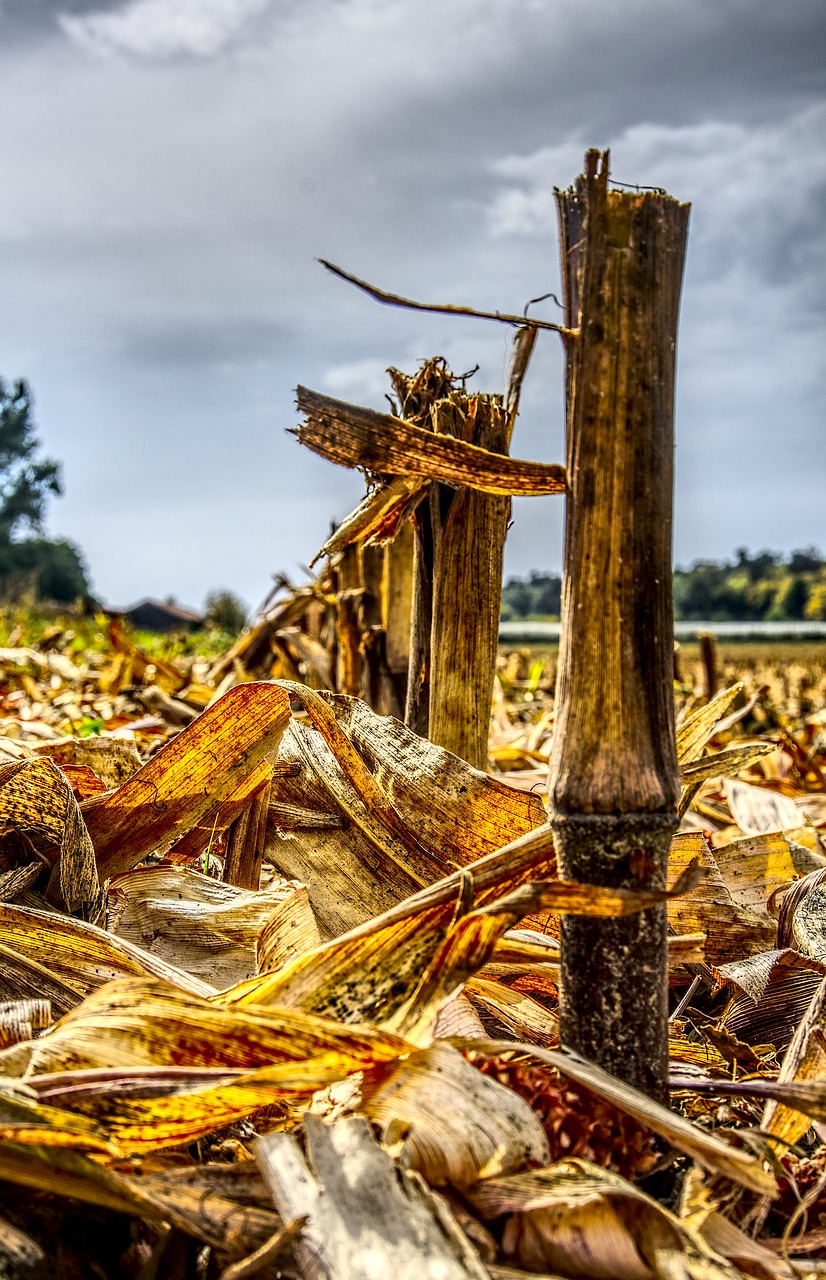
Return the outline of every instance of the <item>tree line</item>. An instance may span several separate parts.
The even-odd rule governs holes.
[[[764,550],[754,554],[744,547],[738,548],[730,560],[697,560],[688,568],[676,568],[674,575],[675,618],[688,621],[826,621],[826,558],[814,545],[788,554]],[[533,570],[526,578],[510,577],[503,588],[502,620],[537,618],[558,619],[561,609],[561,577]]]

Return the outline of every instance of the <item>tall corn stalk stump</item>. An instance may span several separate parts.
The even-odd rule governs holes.
[[[664,885],[680,787],[674,734],[672,560],[673,416],[676,334],[689,209],[663,192],[608,190],[608,153],[587,152],[584,172],[569,191],[557,192],[567,326],[580,332],[566,340],[567,498],[558,697],[549,784],[551,817],[562,875],[579,882],[641,890]],[[607,920],[564,915],[561,936],[561,1042],[660,1101],[667,1098],[667,947],[665,906],[627,917]]]

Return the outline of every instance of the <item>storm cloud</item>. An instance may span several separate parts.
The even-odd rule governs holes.
[[[301,451],[284,429],[295,424],[293,387],[301,382],[382,407],[385,369],[443,352],[458,371],[482,365],[473,385],[499,391],[507,361],[507,329],[385,309],[322,272],[319,255],[407,295],[512,311],[559,283],[553,189],[574,179],[587,146],[612,147],[612,173],[625,182],[659,185],[693,204],[679,346],[676,557],[722,556],[741,543],[782,548],[823,541],[826,186],[826,15],[820,0],[761,6],[741,0],[440,0],[128,0],[117,4],[7,0],[0,5],[0,256],[0,374],[31,380],[43,442],[64,464],[67,496],[52,506],[51,528],[84,547],[98,592],[113,603],[168,592],[196,605],[211,587],[228,584],[252,602],[266,592],[270,573],[304,562],[359,495],[360,480]],[[546,460],[562,455],[562,356],[552,335],[543,335],[527,386],[513,452]],[[518,502],[506,557],[509,572],[560,565],[561,513],[558,501]]]

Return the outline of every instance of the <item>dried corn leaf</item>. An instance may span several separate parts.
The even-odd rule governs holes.
[[[205,1187],[201,1183],[191,1188],[184,1183],[163,1175],[126,1176],[93,1161],[79,1152],[64,1148],[0,1141],[0,1178],[9,1182],[140,1217],[151,1222],[168,1222],[190,1235],[233,1256],[260,1244],[277,1229],[278,1219],[275,1213],[222,1193],[221,1182]],[[224,1166],[222,1173],[229,1174],[231,1168]]]
[[[552,1047],[558,1043],[559,1015],[524,993],[483,977],[476,976],[469,979],[465,986],[465,993],[476,1007],[480,1009],[517,1038],[546,1047]]]
[[[298,828],[270,831],[265,854],[285,877],[308,883],[311,902],[322,931],[335,936],[376,916],[457,867],[468,865],[518,836],[546,824],[546,814],[538,797],[523,794],[478,772],[448,752],[427,742],[392,718],[375,715],[364,703],[341,695],[314,693],[298,685],[283,685],[303,702],[313,720],[312,727],[293,720],[279,748],[279,760],[299,766],[300,776],[276,778],[271,801],[318,812],[326,824],[332,812],[343,816],[347,830]]]
[[[742,1097],[760,1100],[770,1100],[821,1123],[826,1123],[826,1080],[818,1079],[783,1081],[760,1077],[742,1078],[737,1080],[680,1075],[675,1072],[669,1079],[669,1088],[675,1091],[683,1091],[720,1096]]]
[[[243,890],[188,869],[164,865],[139,868],[112,878],[109,891],[115,918],[109,926],[115,934],[172,965],[209,982],[213,988],[222,989],[256,973],[255,950],[259,933],[274,912],[295,897],[303,888],[294,882],[275,880],[263,890]]]
[[[741,1280],[741,1273],[709,1245],[700,1234],[618,1175],[579,1159],[560,1161],[546,1169],[490,1180],[465,1192],[484,1219],[509,1214],[502,1241],[506,1254],[531,1271],[550,1268],[571,1276],[603,1277],[621,1280]]]
[[[722,1053],[706,1039],[701,1040],[689,1039],[675,1030],[669,1037],[668,1046],[670,1063],[726,1073],[730,1072],[730,1060],[724,1057]]]
[[[277,746],[290,718],[287,693],[271,684],[251,683],[233,688],[171,741],[123,785],[85,815],[97,856],[100,873],[104,878],[135,867],[150,851],[167,848],[188,829],[204,821]]]
[[[713,699],[690,716],[677,730],[676,738],[678,762],[682,768],[700,759],[704,748],[725,716],[735,699],[743,690],[743,683],[738,683],[717,694]]]
[[[484,902],[523,883],[538,871],[551,872],[556,868],[551,834],[547,826],[517,840],[476,863],[473,868],[458,872],[335,940],[293,959],[277,973],[251,980],[222,995],[222,1001],[243,1006],[277,1004],[323,1011],[345,1022],[392,1018],[405,1006],[419,986],[440,947],[453,918],[474,900]]]
[[[271,972],[279,969],[295,956],[309,951],[319,945],[321,941],[316,921],[311,909],[307,887],[294,883],[293,892],[283,898],[275,907],[260,930],[256,942],[256,966],[258,973]]]
[[[427,486],[427,481],[414,476],[405,476],[392,479],[367,495],[357,508],[342,522],[311,561],[311,568],[324,557],[332,557],[353,543],[380,542],[392,538],[403,515],[417,499]]]
[[[0,831],[19,833],[54,869],[49,889],[50,900],[82,919],[97,920],[102,915],[103,901],[93,847],[84,820],[66,777],[51,760],[37,759],[6,766],[0,775]]]
[[[0,996],[15,998],[26,996],[50,999],[58,1012],[65,1012],[79,1004],[84,997],[114,979],[128,976],[159,978],[192,995],[208,996],[214,992],[212,987],[126,941],[115,937],[101,928],[56,914],[9,904],[0,905],[0,952],[5,956],[0,973]]]
[[[826,1078],[826,980],[823,980],[815,994],[788,1047],[778,1075],[779,1084],[819,1082]],[[763,1130],[787,1143],[796,1143],[809,1127],[809,1118],[791,1106],[770,1101],[765,1110],[762,1123]]]
[[[826,867],[826,859],[821,855],[812,852],[778,832],[747,836],[718,847],[714,850],[714,858],[725,883],[736,903],[752,911],[765,912],[770,895],[781,886],[813,871]]]
[[[714,971],[718,981],[732,988],[732,997],[721,1018],[721,1023],[728,1032],[751,1044],[770,1043],[782,1051],[788,1044],[826,974],[826,964],[788,949],[763,953],[721,966]]]
[[[0,1048],[4,1048],[21,1041],[31,1039],[35,1030],[43,1030],[51,1024],[52,1020],[51,1002],[43,999],[20,999],[0,1002]]]
[[[66,1125],[74,1123],[77,1117],[86,1117],[100,1125],[113,1154],[146,1153],[193,1142],[217,1129],[238,1121],[265,1107],[281,1106],[283,1124],[293,1119],[287,1104],[307,1104],[315,1093],[343,1079],[356,1069],[372,1066],[372,1059],[335,1051],[315,1053],[303,1061],[290,1060],[249,1072],[187,1068],[148,1068],[141,1072],[109,1072],[104,1080],[83,1080],[91,1073],[75,1070],[59,1077],[48,1075],[33,1078],[46,1086],[49,1101],[64,1103]],[[4,1134],[12,1140],[21,1141],[19,1130],[7,1123]],[[267,1124],[277,1124],[279,1120],[270,1113]]]
[[[270,782],[277,764],[264,760],[248,773],[244,774],[230,793],[215,809],[208,811],[200,821],[194,823],[166,852],[164,861],[173,865],[180,865],[190,862],[204,852],[210,850],[230,824],[238,817],[256,792]]]
[[[317,454],[342,466],[363,468],[384,476],[411,476],[459,487],[466,486],[483,492],[505,496],[553,494],[565,492],[565,469],[558,465],[527,462],[494,453],[451,436],[437,435],[408,421],[354,406],[299,386],[297,391],[298,407],[308,418],[295,432],[300,442]]]
[[[158,685],[168,693],[177,693],[186,683],[186,678],[178,669],[160,657],[150,655],[127,636],[117,621],[111,620],[109,626],[109,638],[111,646],[116,653],[124,655],[128,660],[135,677],[141,681],[149,673],[151,681]]]
[[[530,1163],[545,1163],[549,1156],[547,1140],[538,1118],[522,1098],[471,1066],[456,1050],[442,1043],[412,1054],[377,1082],[364,1081],[362,1109],[387,1135],[388,1130],[410,1129],[405,1146],[406,1159],[432,1185],[467,1186],[481,1178],[519,1169]]]
[[[493,961],[498,964],[530,964],[539,965],[546,964],[559,965],[560,955],[558,939],[530,929],[510,929],[497,942],[494,952]]]
[[[74,1007],[82,1001],[85,991],[67,979],[58,977],[47,967],[10,947],[0,943],[0,993],[9,1000],[46,999],[57,1013],[63,1013]]]
[[[324,688],[331,689],[335,687],[335,682],[332,653],[317,640],[295,627],[281,629],[275,634],[279,645],[287,648],[297,663],[303,663],[305,669],[313,672]]]
[[[676,835],[671,844],[669,864],[671,872],[678,874],[697,858],[706,872],[706,877],[693,891],[668,903],[668,921],[678,935],[703,931],[706,936],[705,949],[707,962],[718,965],[772,948],[775,944],[776,930],[773,921],[738,904],[723,879],[714,857],[700,833],[689,832]]]
[[[742,831],[748,835],[757,835],[797,828],[801,822],[801,811],[792,799],[778,792],[738,780],[728,779],[724,786],[725,795],[735,821]]]
[[[783,896],[778,917],[778,940],[795,946],[802,954],[820,959],[826,959],[826,927],[824,923],[824,905],[826,901],[826,869],[811,872],[796,883],[790,886]]]
[[[140,769],[142,762],[135,743],[129,740],[100,736],[85,738],[72,737],[36,745],[32,748],[38,756],[50,758],[68,774],[72,767],[89,767],[107,789],[114,789],[126,781]]]
[[[157,980],[124,979],[112,982],[94,993],[38,1039],[26,1044],[26,1076],[85,1068],[169,1065],[254,1068],[285,1062],[298,1062],[316,1055],[339,1054],[343,1075],[373,1062],[391,1060],[406,1049],[401,1038],[372,1028],[348,1027],[303,1010],[255,1010],[232,1008],[183,992]],[[0,1053],[0,1075],[12,1063],[10,1074],[21,1074],[22,1045]]]
[[[398,1032],[416,1044],[427,1043],[435,1021],[442,1008],[459,993],[469,977],[483,967],[493,955],[497,942],[507,930],[527,916],[550,910],[602,917],[615,917],[647,909],[654,904],[686,891],[696,882],[697,868],[688,867],[672,890],[637,892],[626,890],[609,890],[602,887],[571,882],[540,882],[523,885],[509,895],[454,921],[430,960],[410,1001],[395,1014],[381,1019],[381,1024]]]
[[[680,1198],[679,1217],[681,1221],[699,1233],[711,1248],[745,1270],[747,1274],[772,1277],[776,1280],[794,1280],[798,1273],[794,1266],[749,1236],[721,1213],[704,1183],[702,1172],[695,1166],[686,1173]]]
[[[10,869],[0,875],[0,903],[11,902],[20,894],[36,882],[43,872],[44,868],[43,861],[36,859],[30,863]]]
[[[757,741],[735,746],[681,765],[680,776],[683,785],[693,785],[711,778],[727,777],[736,774],[759,759],[775,750],[775,744]]]

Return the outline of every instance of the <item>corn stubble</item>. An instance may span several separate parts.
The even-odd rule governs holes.
[[[818,1256],[819,1153],[787,1147],[826,1119],[820,1045],[826,957],[814,910],[826,862],[818,846],[825,816],[817,790],[767,737],[759,706],[734,723],[750,692],[736,685],[709,703],[685,688],[678,697],[678,744],[686,813],[671,850],[671,890],[661,896],[670,924],[672,1007],[669,1044],[674,1107],[664,1108],[558,1046],[559,923],[566,911],[621,918],[647,905],[642,896],[561,880],[540,797],[517,784],[546,749],[551,700],[540,680],[527,703],[515,685],[501,708],[486,774],[356,699],[290,680],[238,682],[187,726],[161,721],[134,731],[133,773],[111,788],[69,758],[85,741],[60,734],[60,691],[38,685],[41,731],[1,739],[9,759],[0,778],[5,831],[0,849],[0,1173],[4,1189],[2,1255],[33,1275],[56,1230],[79,1266],[105,1265],[112,1275],[168,1274],[209,1254],[217,1274],[360,1275],[412,1270],[434,1275],[730,1276],[791,1274],[779,1233],[793,1184],[810,1193],[809,1226],[799,1219],[789,1250]],[[262,884],[251,890],[220,879],[229,830],[260,791],[262,773],[269,788]],[[113,655],[63,665],[62,687],[88,699],[88,667],[111,674]],[[795,807],[793,828],[756,832],[781,798]],[[23,651],[6,654],[7,682],[37,681]],[[795,726],[801,749],[818,738],[816,712]],[[753,793],[747,810],[723,776],[730,767]],[[766,1130],[757,1147],[737,1141],[737,1126]],[[517,734],[535,733],[521,769]]]
[[[556,715],[571,717],[572,656],[565,658],[561,705],[552,662],[495,650],[501,563],[488,544],[505,531],[510,495],[562,491],[565,470],[507,457],[521,385],[536,330],[519,329],[507,396],[472,396],[439,359],[410,376],[391,370],[394,414],[378,415],[301,389],[302,443],[343,465],[369,468],[369,494],[325,545],[319,575],[297,588],[281,578],[253,624],[217,659],[150,654],[113,622],[88,649],[59,626],[39,645],[0,648],[0,1276],[101,1275],[135,1280],[265,1276],[514,1280],[527,1275],[645,1280],[793,1277],[823,1257],[826,992],[824,801],[826,675],[821,659],[804,672],[722,669],[730,684],[709,700],[700,669],[661,711],[662,796],[635,765],[646,754],[586,680],[594,725],[631,813],[663,815],[661,861],[595,884],[547,819],[563,828],[587,789],[586,764],[556,745],[553,796],[546,789]],[[606,924],[624,938],[659,920],[670,1099],[634,1087],[643,1053],[615,1073],[559,1044],[566,929],[586,939]],[[478,625],[466,638],[448,619],[452,600],[480,573],[488,584]],[[592,581],[588,608],[618,652],[620,623]],[[597,998],[586,964],[577,976],[579,999]]]

